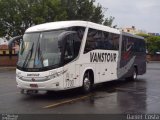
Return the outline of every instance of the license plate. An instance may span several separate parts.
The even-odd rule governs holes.
[[[30,87],[34,88],[38,88],[38,85],[36,84],[30,84]]]

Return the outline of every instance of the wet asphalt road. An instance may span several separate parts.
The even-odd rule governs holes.
[[[160,113],[160,63],[149,63],[148,65],[147,74],[138,77],[138,80],[134,81],[129,81],[119,80],[105,83],[99,85],[95,87],[93,92],[89,94],[85,95],[78,90],[52,93],[48,94],[44,94],[42,93],[38,95],[28,96],[20,94],[19,89],[16,88],[15,75],[15,69],[0,69],[0,113],[10,113],[23,114],[21,113],[27,114],[31,113],[33,114],[37,113],[42,114],[40,113],[69,114],[104,114],[137,113]]]

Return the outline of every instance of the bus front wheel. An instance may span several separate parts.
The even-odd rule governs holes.
[[[85,73],[83,80],[83,85],[82,89],[84,93],[89,93],[92,89],[93,83],[92,82],[92,78],[90,74],[89,73],[88,71],[87,73]]]

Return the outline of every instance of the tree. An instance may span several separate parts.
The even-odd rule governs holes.
[[[94,4],[95,1],[93,0],[61,0],[63,7],[66,9],[67,13],[67,20],[82,20],[89,21],[97,23],[101,23],[100,24],[105,20],[103,20],[104,16],[102,13],[102,7],[99,3],[97,6],[95,5]]]
[[[150,37],[150,35],[144,33],[140,33],[135,35],[141,36],[145,38],[147,40],[148,37]]]
[[[143,37],[144,37],[147,44],[148,53],[150,54],[154,54],[159,51],[160,51],[160,36],[154,36],[146,34],[136,34]]]
[[[58,21],[67,20],[80,20],[91,21],[97,23],[111,26],[114,19],[113,17],[104,19],[104,16],[102,7],[100,4],[96,5],[94,4],[95,0],[0,0],[0,11],[1,9],[0,16],[0,34],[1,36],[6,34],[7,33],[12,36],[23,34],[26,29],[34,25],[43,23],[48,22]]]
[[[1,8],[0,17],[0,27],[1,25],[0,31],[0,35],[5,35],[3,34],[8,33],[12,36],[15,36],[23,33],[27,28],[37,24],[54,21],[61,20],[65,20],[66,18],[66,12],[61,6],[61,4],[59,0],[0,0],[0,10]]]
[[[114,22],[115,17],[110,16],[109,18],[105,18],[104,23],[103,21],[103,25],[105,25],[111,27],[112,27],[112,26],[113,20]],[[113,27],[115,28],[118,26],[116,25],[114,26]]]
[[[147,38],[148,48],[148,50],[150,54],[154,54],[159,51],[160,53],[160,36],[151,36]]]

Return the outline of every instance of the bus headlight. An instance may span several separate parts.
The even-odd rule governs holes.
[[[43,77],[34,77],[36,78],[32,77],[26,77],[18,75],[16,75],[17,78],[23,81],[31,82],[41,82],[45,81],[50,80],[50,77],[49,76]],[[33,80],[34,80],[35,81],[33,81]]]
[[[18,74],[16,74],[16,77],[20,79],[23,77]]]
[[[55,79],[53,78],[59,77],[65,73],[66,72],[68,71],[66,70],[64,70],[62,71],[54,73],[56,72],[52,73],[54,72],[50,72],[50,79]]]
[[[53,79],[62,75],[64,73],[62,73],[58,72],[60,73],[55,73],[49,76],[50,79]]]

